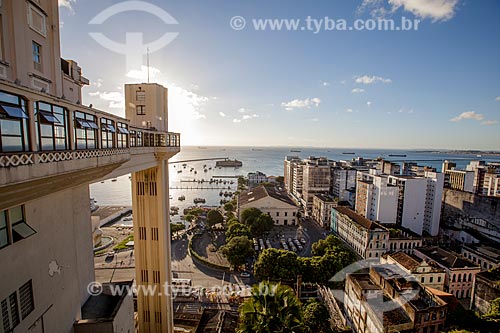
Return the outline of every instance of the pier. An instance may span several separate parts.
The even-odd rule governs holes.
[[[216,160],[229,160],[229,157],[215,157],[213,158],[207,158],[191,159],[187,160],[175,161],[169,162],[169,164],[175,164],[191,162],[203,161]]]
[[[179,190],[227,190],[231,190],[231,187],[229,186],[218,187],[216,186],[212,187],[206,186],[171,186],[170,189]]]

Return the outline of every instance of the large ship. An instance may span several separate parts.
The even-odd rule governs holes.
[[[225,159],[227,160],[216,161],[216,167],[240,167],[242,166],[242,162],[237,160]]]

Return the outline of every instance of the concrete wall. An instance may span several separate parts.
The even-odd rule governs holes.
[[[0,300],[4,299],[28,280],[32,280],[33,292],[35,306],[33,312],[26,317],[14,331],[19,332],[28,332],[28,328],[43,316],[44,332],[72,332],[74,319],[79,319],[81,307],[88,298],[87,289],[88,284],[95,279],[93,265],[93,259],[88,185],[84,185],[71,189],[62,191],[25,203],[26,223],[35,230],[36,234],[6,247],[0,250]]]
[[[443,193],[443,211],[442,218],[451,222],[462,217],[472,217],[481,218],[493,224],[500,229],[500,198],[486,197],[476,195],[472,193],[465,192],[449,189],[445,189]]]
[[[298,207],[290,205],[286,203],[271,197],[267,197],[247,204],[239,207],[239,213],[241,219],[241,214],[245,209],[250,208],[256,208],[260,210],[264,213],[269,214],[274,221],[278,225],[297,225],[298,222],[297,217]]]

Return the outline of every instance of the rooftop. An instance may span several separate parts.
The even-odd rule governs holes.
[[[81,308],[82,320],[113,320],[125,297],[127,297],[127,292],[120,296],[113,296],[110,289],[111,285],[131,288],[132,284],[131,280],[126,282],[108,283],[102,285],[102,293],[98,295],[91,295]]]
[[[421,265],[422,261],[423,260],[413,255],[405,253],[405,252],[400,251],[387,255],[389,256],[398,263],[405,268],[410,271],[414,271],[415,269]],[[433,270],[439,269],[437,268],[435,263],[431,261],[432,262],[428,262],[429,266],[433,267]]]
[[[464,245],[464,248],[471,250],[480,254],[498,263],[500,262],[500,248],[498,244],[494,244],[482,245],[478,244],[476,245]]]
[[[379,229],[386,230],[383,226],[376,222],[370,220],[358,214],[349,208],[347,207],[335,207],[334,209],[340,213],[345,215],[347,216],[353,221],[362,227],[369,230],[374,230]]]
[[[324,202],[326,202],[333,203],[337,201],[337,200],[332,197],[329,196],[324,194],[315,194],[314,196],[318,198],[320,200]]]
[[[262,199],[266,197],[271,197],[291,205],[295,206],[294,202],[290,199],[286,193],[278,191],[274,188],[267,187],[263,185],[254,188],[250,190],[244,191],[239,195],[238,202],[240,206],[245,205],[258,200]]]
[[[435,261],[439,264],[445,267],[450,268],[478,268],[480,266],[468,260],[462,258],[457,254],[455,253],[436,246],[432,246],[430,247],[426,247],[418,248],[417,251],[421,252],[421,253]]]

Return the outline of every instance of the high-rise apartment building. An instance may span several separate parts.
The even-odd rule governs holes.
[[[132,298],[126,293],[118,297],[110,297],[107,285],[102,296],[91,295],[89,286],[95,281],[91,219],[89,203],[89,183],[131,173],[137,285],[162,286],[171,280],[168,184],[168,159],[180,151],[180,134],[167,132],[167,89],[155,84],[126,85],[126,109],[126,119],[81,104],[82,86],[88,84],[76,62],[60,58],[58,4],[57,0],[24,1],[0,1],[0,32],[1,36],[0,61],[0,220],[0,332],[88,332],[100,328],[100,332],[131,332],[135,329]],[[173,317],[170,295],[162,289],[156,295],[146,296],[138,288],[138,318],[141,332],[173,332]],[[144,105],[146,109],[139,110],[138,105]]]
[[[332,167],[331,172],[331,179],[332,183],[331,190],[332,195],[340,201],[347,201],[354,205],[354,200],[353,200],[356,187],[356,176],[357,172],[356,169],[350,168]]]
[[[311,213],[313,203],[313,194],[327,194],[330,190],[330,168],[329,161],[323,157],[318,158],[314,157],[310,157],[303,161],[302,172],[303,177],[302,188],[302,196],[301,200],[304,207]]]

